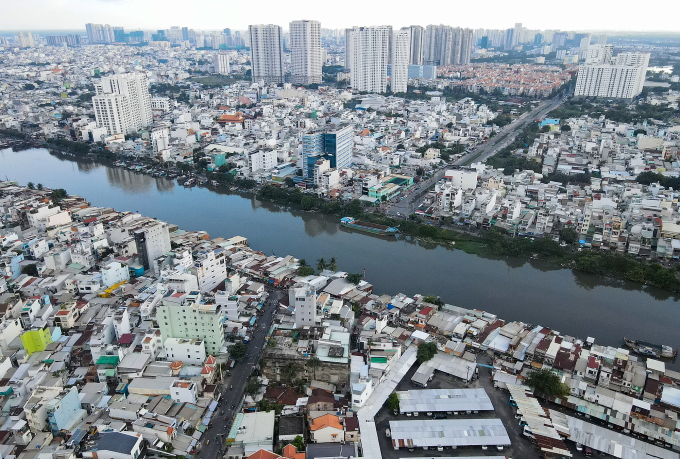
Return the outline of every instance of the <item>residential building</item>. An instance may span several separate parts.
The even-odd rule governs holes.
[[[316,291],[310,284],[302,287],[293,287],[289,289],[289,304],[294,308],[295,326],[298,328],[306,326],[312,326],[316,325],[316,317],[317,309],[316,305],[317,301]]]
[[[229,58],[228,54],[219,52],[213,56],[213,60],[214,72],[218,74],[225,75],[230,75],[230,67]]]
[[[175,381],[171,387],[171,395],[173,399],[176,403],[195,403],[198,397],[197,392],[197,383],[190,381]]]
[[[316,443],[328,443],[344,441],[344,430],[338,416],[331,414],[328,414],[312,419],[310,423],[310,440]]]
[[[319,84],[322,82],[321,40],[320,25],[318,21],[307,20],[291,21],[289,30],[290,36],[291,66],[291,83],[302,85]]]
[[[387,67],[389,59],[392,30],[392,26],[373,26],[371,27],[354,27],[348,34],[350,40],[347,45],[352,61],[350,65],[351,79],[351,85],[353,89],[360,91],[382,93],[387,90]]]
[[[124,283],[128,281],[130,277],[129,272],[129,268],[125,265],[118,262],[112,262],[102,267],[101,271],[102,277],[102,281],[105,287],[110,287],[116,284]]]
[[[102,78],[95,86],[96,95],[92,99],[95,118],[99,127],[105,127],[109,135],[120,134],[129,134],[140,131],[152,123],[153,119],[151,108],[151,98],[148,88],[148,81],[145,73],[128,73]]]
[[[586,61],[579,69],[574,95],[576,96],[632,99],[641,93],[644,85],[650,54],[637,52],[623,53],[613,56],[613,46],[597,44],[588,46]]]
[[[196,254],[192,270],[195,274],[197,278],[200,291],[204,293],[211,291],[220,285],[227,277],[227,270],[225,260],[225,252],[222,248],[218,249],[202,250]]]
[[[249,31],[252,81],[257,82],[262,80],[266,83],[273,83],[280,84],[285,82],[283,51],[283,40],[281,26],[269,24],[267,25],[249,25]]]
[[[168,338],[181,338],[190,339],[199,338],[203,340],[207,352],[213,355],[217,355],[222,347],[224,342],[221,307],[214,304],[202,304],[187,299],[185,294],[176,294],[164,298],[158,307],[156,316],[164,343]]]
[[[410,35],[409,58],[408,64],[413,65],[423,65],[423,50],[424,28],[421,26],[411,26],[407,28],[410,30]]]
[[[143,438],[140,433],[125,432],[108,431],[98,433],[94,436],[90,437],[86,446],[82,453],[83,457],[89,459],[136,459],[142,454]]]
[[[190,339],[178,338],[167,338],[163,344],[167,360],[174,361],[178,360],[188,365],[202,365],[206,358],[205,346],[203,340],[199,338]]]
[[[409,61],[411,57],[411,28],[406,27],[401,29],[395,33],[393,44],[393,55],[391,67],[391,91],[394,93],[403,93],[407,92],[408,78]]]
[[[232,428],[227,438],[227,441],[242,445],[246,457],[261,449],[272,452],[274,448],[274,440],[275,410],[250,413],[237,413],[233,425],[236,428]]]
[[[52,334],[47,324],[44,324],[40,327],[36,327],[30,330],[25,331],[21,336],[21,342],[23,347],[27,352],[30,355],[35,352],[39,352],[44,351],[48,344],[53,343]]]

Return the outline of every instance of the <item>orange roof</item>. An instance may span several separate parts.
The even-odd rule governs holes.
[[[298,452],[296,447],[291,444],[289,444],[284,447],[282,452],[284,457],[288,459],[305,459],[306,457],[306,453],[304,452]]]
[[[327,414],[320,417],[313,419],[310,425],[310,430],[315,431],[325,428],[330,427],[342,430],[343,428],[339,420],[338,416]]]
[[[268,451],[264,449],[260,449],[246,458],[248,459],[276,459],[280,458],[280,456],[272,452]]]
[[[207,358],[205,363],[209,365],[212,365],[216,363],[216,360],[214,356],[210,355]]]

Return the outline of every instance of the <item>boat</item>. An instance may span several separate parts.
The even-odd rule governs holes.
[[[355,229],[361,231],[368,232],[374,234],[390,236],[394,236],[398,233],[398,229],[396,228],[357,220],[352,217],[344,217],[340,220],[340,224],[345,227]]]
[[[673,358],[677,355],[678,351],[669,346],[663,345],[659,345],[637,340],[632,340],[624,337],[624,341],[627,347],[631,348],[635,352],[643,356],[659,358]]]

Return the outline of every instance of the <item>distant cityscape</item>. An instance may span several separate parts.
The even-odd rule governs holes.
[[[0,190],[0,453],[15,459],[161,459],[272,459],[449,457],[586,458],[596,453],[625,458],[680,459],[680,368],[676,362],[678,342],[661,342],[658,326],[673,330],[678,314],[634,304],[650,323],[634,324],[635,336],[625,336],[608,322],[619,313],[592,302],[592,315],[577,318],[592,335],[577,337],[494,312],[492,303],[516,301],[490,277],[484,289],[472,289],[474,304],[462,308],[435,292],[375,292],[369,272],[344,272],[335,256],[351,249],[333,236],[340,229],[366,241],[366,257],[375,257],[398,283],[416,271],[435,276],[427,262],[394,260],[406,241],[429,257],[482,256],[508,270],[514,261],[544,263],[544,270],[605,279],[602,297],[622,288],[666,296],[680,295],[680,44],[664,39],[528,28],[519,23],[507,29],[476,29],[439,25],[396,27],[381,25],[328,29],[316,20],[296,20],[286,24],[252,24],[246,29],[202,30],[179,26],[151,31],[88,22],[83,31],[36,33],[24,30],[0,38],[0,160],[18,155],[33,179],[20,184],[4,169]],[[284,211],[324,228],[333,251],[314,260],[249,245],[248,234],[212,235],[72,194],[60,173],[36,167],[37,152],[86,174],[95,166],[124,181],[134,175],[171,198],[173,215],[192,215],[174,192],[192,193],[190,206],[217,223],[246,218],[222,199],[250,199],[252,227],[266,228],[266,245],[290,229],[278,224]],[[555,294],[532,279],[531,291],[550,309]],[[276,212],[276,225],[261,223],[264,203]],[[145,197],[132,185],[124,190],[136,205]],[[435,274],[447,284],[457,274],[446,269]],[[574,311],[553,311],[558,325]],[[603,344],[593,335],[606,332],[616,340]]]

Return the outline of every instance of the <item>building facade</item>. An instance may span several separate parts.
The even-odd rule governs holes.
[[[411,58],[412,31],[410,27],[406,27],[401,29],[395,33],[393,44],[393,54],[391,80],[391,91],[394,93],[403,93],[407,92],[409,62]]]
[[[255,82],[262,80],[266,83],[273,83],[280,84],[285,82],[283,50],[283,39],[281,27],[276,25],[269,24],[267,25],[250,25],[249,30],[252,80]]]
[[[151,98],[148,88],[148,81],[146,75],[142,73],[127,73],[103,78],[95,87],[96,94],[92,99],[97,126],[106,128],[108,135],[121,134],[128,134],[139,131],[152,123],[153,119],[151,104]]]
[[[226,75],[230,75],[230,69],[229,56],[225,53],[216,53],[213,57],[213,62],[214,70],[216,74]]]
[[[588,47],[585,64],[580,66],[575,88],[574,96],[632,99],[641,93],[644,85],[650,54],[646,53],[621,53],[613,57],[613,46],[596,44]]]
[[[211,304],[202,304],[188,300],[183,297],[173,297],[165,298],[158,307],[157,318],[163,342],[169,338],[202,339],[207,353],[217,355],[224,343],[223,324],[223,318],[220,305]]]
[[[331,162],[329,167],[339,169],[352,166],[353,160],[354,134],[351,125],[333,125],[314,132],[302,135],[303,156],[302,160],[303,170],[303,176],[306,178],[313,178],[316,161],[320,159],[327,159]]]
[[[320,25],[319,21],[303,20],[290,22],[290,29],[291,75],[291,82],[298,85],[320,84],[322,81],[322,54]]]
[[[347,45],[351,59],[350,70],[352,88],[359,91],[382,93],[387,91],[387,66],[390,59],[390,44],[392,37],[392,26],[374,26],[372,27],[355,27],[349,33],[350,41]]]

